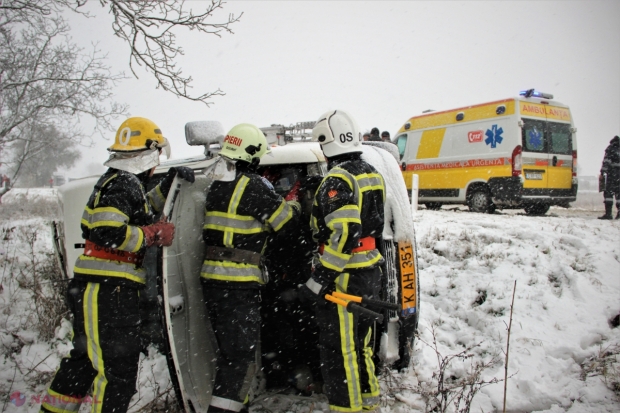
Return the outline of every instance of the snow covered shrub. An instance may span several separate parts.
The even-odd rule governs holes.
[[[14,188],[2,197],[2,204],[0,204],[0,214],[4,220],[8,220],[22,219],[34,217],[42,217],[52,219],[57,218],[59,214],[58,202],[56,198],[56,189],[42,188]]]
[[[60,324],[61,320],[69,314],[65,299],[67,283],[52,252],[48,251],[41,252],[37,251],[35,244],[39,236],[37,228],[24,227],[18,236],[28,250],[23,252],[27,261],[20,267],[17,279],[20,288],[28,292],[33,304],[32,309],[36,331],[38,331],[40,339],[47,341],[54,338],[56,329]]]
[[[482,348],[482,342],[474,342],[461,351],[453,354],[444,355],[440,349],[441,340],[438,339],[438,332],[434,324],[429,329],[432,339],[429,343],[419,336],[417,341],[428,347],[435,353],[437,361],[437,370],[434,371],[430,380],[424,380],[419,377],[414,370],[414,375],[418,378],[415,391],[425,402],[425,412],[456,413],[469,413],[472,406],[472,402],[478,392],[483,388],[493,384],[503,382],[503,380],[494,377],[489,380],[484,379],[483,375],[487,370],[495,368],[502,362],[498,352],[490,352]]]
[[[601,345],[598,352],[591,356],[581,363],[581,380],[586,381],[588,377],[593,377],[600,376],[607,387],[611,390],[620,398],[620,343],[613,343],[604,347]]]

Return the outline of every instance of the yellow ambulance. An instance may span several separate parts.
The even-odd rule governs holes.
[[[431,209],[439,209],[444,204],[466,204],[474,212],[492,212],[497,208],[523,208],[530,215],[544,215],[553,204],[566,207],[577,198],[577,151],[576,132],[569,107],[554,100],[552,95],[529,89],[516,97],[444,111],[426,113],[410,118],[399,130],[394,141],[398,146],[403,174],[407,187],[411,189],[413,173],[419,176],[419,202]]]

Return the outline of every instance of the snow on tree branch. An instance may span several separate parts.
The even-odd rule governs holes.
[[[127,42],[130,47],[129,66],[136,77],[135,65],[141,66],[154,75],[159,88],[189,100],[201,102],[209,106],[209,99],[215,96],[225,94],[220,90],[194,95],[190,94],[192,77],[183,75],[182,70],[177,67],[176,58],[185,52],[176,42],[175,28],[184,28],[218,36],[223,32],[233,33],[229,26],[239,20],[241,16],[229,15],[226,21],[217,24],[207,21],[225,3],[220,0],[213,0],[205,3],[209,4],[203,12],[196,14],[191,10],[184,9],[184,0],[163,1],[135,0],[137,1],[100,0],[101,4],[109,7],[114,18],[113,29],[115,35]]]

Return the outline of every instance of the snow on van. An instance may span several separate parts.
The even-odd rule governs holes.
[[[419,175],[419,203],[424,204],[430,209],[438,209],[444,204],[466,204],[474,212],[492,212],[497,208],[523,208],[530,215],[543,215],[554,205],[566,207],[577,198],[577,153],[576,130],[569,107],[553,99],[552,95],[531,89],[523,92],[517,97],[443,111],[426,113],[410,118],[398,131],[395,141],[398,147],[403,175],[410,191],[413,173]]]

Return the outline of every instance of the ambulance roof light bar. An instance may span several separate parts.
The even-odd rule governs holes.
[[[551,94],[537,91],[534,89],[529,89],[524,91],[520,91],[519,95],[528,98],[533,97],[538,98],[549,99],[553,99],[553,95]]]

